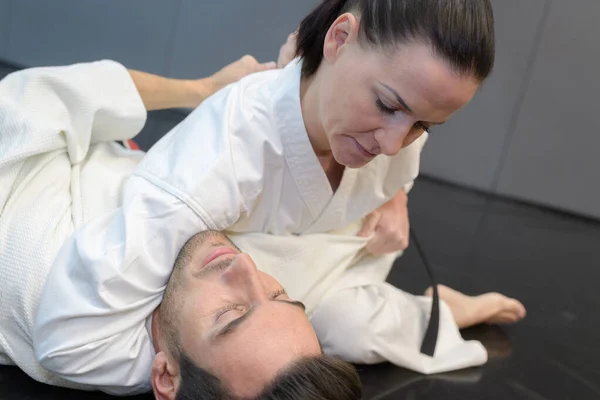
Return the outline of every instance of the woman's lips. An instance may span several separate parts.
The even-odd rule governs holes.
[[[377,156],[377,154],[374,154],[365,149],[355,138],[354,140],[359,151],[365,158],[373,158]]]

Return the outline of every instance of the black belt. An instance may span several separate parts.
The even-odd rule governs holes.
[[[410,232],[411,240],[420,256],[426,269],[430,279],[431,286],[433,290],[433,294],[432,303],[429,321],[422,343],[420,352],[431,357],[434,357],[439,332],[440,314],[440,307],[439,296],[436,279],[423,251],[411,227]]]

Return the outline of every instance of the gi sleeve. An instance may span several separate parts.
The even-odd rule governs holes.
[[[154,355],[152,339],[148,328],[149,318],[160,302],[171,272],[175,257],[187,239],[196,232],[204,230],[208,227],[195,213],[180,200],[140,177],[133,177],[127,185],[124,206],[85,225],[68,238],[55,259],[45,285],[34,329],[34,348],[37,360],[45,368],[73,382],[92,386],[109,393],[119,395],[139,393],[149,390],[150,369]]]
[[[178,253],[188,239],[199,231],[226,229],[238,219],[245,203],[237,182],[230,142],[230,124],[238,122],[228,111],[229,89],[205,103],[169,133],[147,154],[125,186],[122,206],[85,224],[66,241],[51,268],[42,296],[34,331],[34,346],[36,357],[43,367],[76,383],[92,385],[106,392],[121,395],[142,392],[150,389],[150,370],[155,353],[148,324],[150,316],[160,303]]]
[[[146,121],[146,112],[143,103],[127,70],[121,65],[112,61],[99,61],[63,67],[44,67],[27,69],[10,74],[0,82],[0,166],[20,161],[30,156],[63,148],[67,149],[71,163],[76,164],[84,161],[91,143],[99,142],[130,139],[140,132]]]

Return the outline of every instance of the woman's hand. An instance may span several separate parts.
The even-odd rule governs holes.
[[[407,195],[401,190],[389,201],[368,215],[365,219],[362,227],[357,236],[366,237],[373,235],[367,245],[366,249],[375,256],[407,249],[409,242],[409,223],[407,202],[408,200]]]

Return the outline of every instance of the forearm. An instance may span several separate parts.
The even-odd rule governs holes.
[[[261,64],[253,57],[247,55],[227,65],[207,78],[190,80],[172,79],[134,70],[128,70],[144,104],[148,111],[179,107],[195,108],[204,100],[224,87],[251,73],[268,70],[275,68],[275,63],[267,63]]]
[[[128,70],[145,106],[148,111],[175,108],[180,108],[195,107],[214,92],[213,86],[210,78],[195,80],[172,79],[136,70]]]

